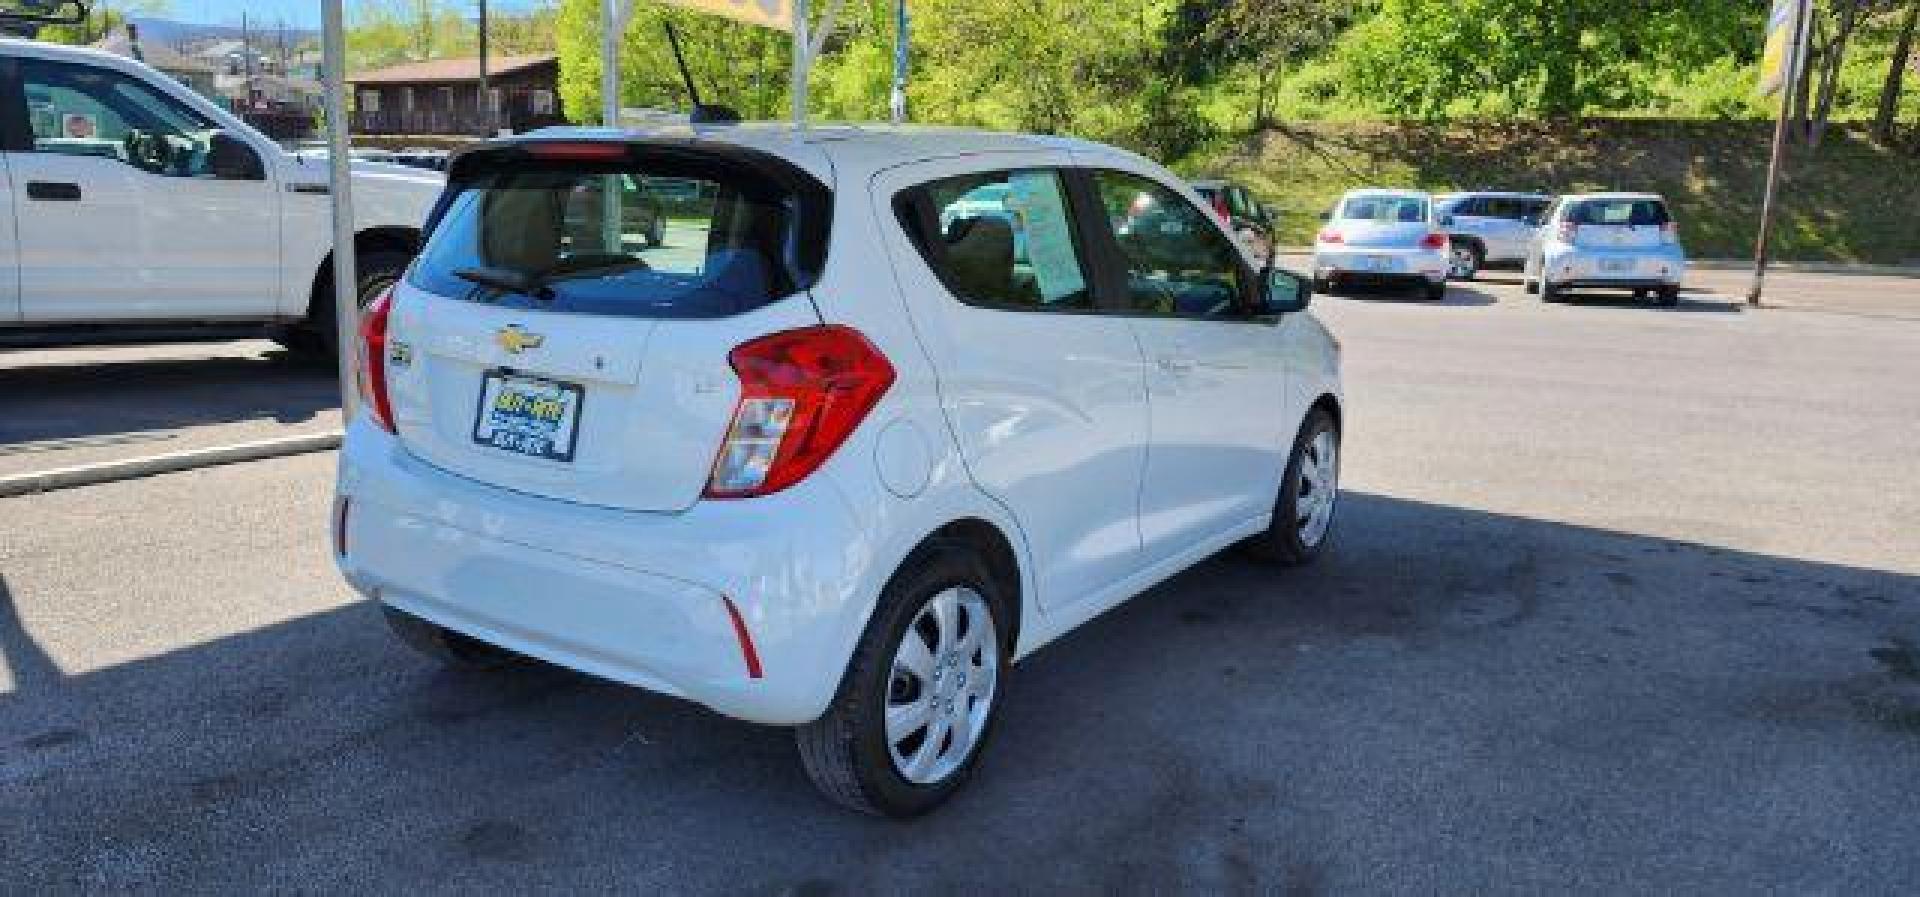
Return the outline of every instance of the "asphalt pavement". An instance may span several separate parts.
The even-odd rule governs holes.
[[[1317,567],[1279,572],[1228,555],[1211,560],[1050,646],[1016,669],[992,751],[973,786],[935,816],[907,824],[852,817],[814,796],[784,731],[734,723],[692,706],[545,667],[479,677],[443,671],[401,649],[333,574],[325,538],[331,454],[251,463],[0,501],[0,892],[304,890],[660,890],[678,893],[1038,892],[1419,893],[1915,893],[1920,878],[1920,319],[1858,278],[1794,275],[1805,305],[1752,312],[1710,284],[1668,310],[1611,301],[1545,306],[1498,273],[1435,304],[1389,294],[1315,300],[1345,346],[1349,392],[1345,491],[1332,549]],[[171,413],[175,430],[277,421],[275,409],[227,412],[183,370],[175,389],[146,394],[154,415],[172,390],[195,397]],[[68,385],[73,422],[34,430],[36,439],[113,434],[114,402]],[[32,392],[36,374],[9,369],[10,397]],[[290,397],[289,426],[326,413]]]

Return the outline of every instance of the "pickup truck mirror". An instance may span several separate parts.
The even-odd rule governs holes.
[[[217,180],[265,180],[265,175],[263,164],[257,152],[245,142],[224,131],[214,131],[210,137],[208,169]]]
[[[1266,273],[1265,293],[1262,311],[1264,315],[1278,315],[1301,311],[1308,307],[1311,297],[1311,286],[1307,279],[1288,271],[1270,266]]]

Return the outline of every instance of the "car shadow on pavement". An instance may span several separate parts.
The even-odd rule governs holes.
[[[1573,292],[1561,301],[1567,304],[1591,308],[1641,310],[1666,313],[1721,313],[1740,314],[1746,312],[1746,305],[1742,302],[1717,297],[1712,294],[1702,295],[1690,291],[1682,295],[1674,306],[1661,306],[1650,300],[1638,300],[1631,297],[1615,293],[1591,293]]]
[[[1498,300],[1492,293],[1458,282],[1450,282],[1445,298],[1441,300],[1428,300],[1421,290],[1408,290],[1395,287],[1375,287],[1343,286],[1336,292],[1316,294],[1315,298],[1342,299],[1376,302],[1398,302],[1437,307],[1476,307],[1496,304]]]
[[[311,420],[322,411],[339,407],[337,382],[331,368],[297,362],[277,352],[257,356],[118,360],[101,363],[57,362],[0,366],[0,393],[8,397],[8,412],[0,418],[0,453],[62,447],[71,442],[85,443],[124,434],[246,421],[270,421],[287,425]]]
[[[785,731],[732,722],[690,705],[536,664],[495,676],[446,672],[398,647],[365,602],[82,674],[62,676],[31,635],[36,613],[60,614],[57,597],[20,602],[0,584],[0,647],[14,683],[0,698],[0,890],[637,890],[779,894],[884,891],[1557,891],[1573,881],[1595,891],[1756,892],[1812,881],[1848,892],[1899,892],[1920,878],[1920,812],[1911,799],[1920,751],[1920,577],[1359,493],[1347,494],[1334,547],[1315,567],[1281,570],[1221,554],[1027,659],[1008,683],[995,743],[977,779],[942,812],[908,824],[847,815],[814,796]]]

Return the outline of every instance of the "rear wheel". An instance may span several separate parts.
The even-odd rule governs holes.
[[[1673,307],[1678,305],[1681,289],[1677,286],[1667,286],[1661,288],[1657,294],[1657,304],[1666,307]]]
[[[1316,408],[1308,416],[1296,438],[1285,470],[1269,529],[1241,543],[1246,551],[1259,559],[1288,566],[1302,565],[1314,560],[1326,543],[1334,517],[1338,495],[1340,433],[1330,414],[1325,409]]]
[[[1550,281],[1543,278],[1538,285],[1538,291],[1541,299],[1545,302],[1554,303],[1564,301],[1565,295],[1561,288],[1557,286]]]
[[[1010,662],[1003,637],[1007,606],[994,577],[976,553],[961,543],[935,540],[914,553],[888,584],[827,713],[795,731],[801,758],[810,778],[827,797],[849,808],[878,815],[907,818],[928,812],[949,798],[971,774],[991,732]]]
[[[330,276],[321,285],[321,291],[306,321],[278,341],[293,351],[321,355],[330,358],[337,357],[338,332]],[[411,256],[405,253],[389,251],[372,251],[356,256],[356,267],[358,274],[354,292],[360,307],[364,307],[397,282],[411,260]]]
[[[1441,301],[1445,299],[1448,286],[1445,280],[1437,283],[1429,283],[1424,286],[1424,297],[1430,301]]]

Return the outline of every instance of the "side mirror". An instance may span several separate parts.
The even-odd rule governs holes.
[[[261,159],[252,147],[225,131],[214,131],[210,138],[208,161],[208,169],[217,180],[265,180],[265,173]]]
[[[1308,307],[1311,297],[1311,284],[1305,278],[1283,269],[1270,268],[1267,275],[1266,291],[1262,311],[1266,315],[1278,315],[1302,311]]]

